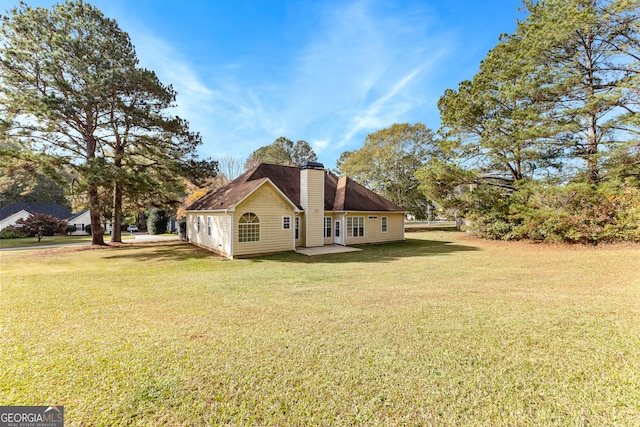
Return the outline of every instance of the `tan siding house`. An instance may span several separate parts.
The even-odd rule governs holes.
[[[242,175],[227,185],[211,192],[187,207],[187,239],[192,243],[230,258],[295,250],[300,247],[313,247],[336,244],[341,245],[404,241],[404,210],[347,177],[338,177],[325,170],[321,164],[308,162],[301,167],[262,164]]]

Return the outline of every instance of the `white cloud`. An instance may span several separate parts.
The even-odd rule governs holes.
[[[286,46],[294,51],[290,63],[282,63],[277,76],[260,67],[256,58],[229,58],[227,64],[217,64],[215,70],[209,69],[214,65],[195,64],[169,43],[138,27],[134,39],[142,65],[156,71],[162,82],[172,84],[178,93],[176,113],[190,121],[192,129],[202,133],[205,144],[201,151],[209,156],[219,157],[229,155],[242,158],[260,146],[268,144],[280,136],[309,141],[325,163],[330,164],[346,149],[358,148],[368,133],[384,128],[396,122],[421,120],[421,109],[430,99],[429,75],[443,64],[449,54],[450,44],[443,36],[430,33],[427,13],[423,10],[381,10],[378,5],[364,1],[349,3],[324,3],[305,42],[299,46]]]
[[[429,74],[442,65],[449,53],[450,44],[443,37],[430,34],[424,11],[396,11],[396,15],[384,15],[369,2],[359,1],[326,12],[310,43],[300,53],[294,66],[292,84],[285,89],[285,118],[289,128],[306,133],[305,137],[325,141],[318,149],[334,160],[344,148],[352,149],[359,147],[367,133],[386,127],[398,121],[409,121],[417,115],[415,111],[429,101]]]

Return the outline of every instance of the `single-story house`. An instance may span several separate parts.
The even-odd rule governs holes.
[[[90,234],[85,231],[85,227],[88,225],[91,225],[90,210],[85,210],[73,215],[67,219],[67,224],[75,226],[77,230],[71,234],[73,235],[85,235]],[[104,232],[108,234],[111,233],[111,225],[110,221],[103,218],[101,218],[102,227]]]
[[[15,203],[0,209],[0,230],[2,229],[16,224],[19,219],[26,219],[33,214],[40,214],[53,216],[61,220],[65,220],[71,216],[71,211],[67,208],[56,203],[50,202],[35,202],[31,203],[28,202],[24,203]]]
[[[212,191],[186,208],[186,237],[189,242],[230,258],[295,250],[300,247],[316,247],[326,245],[345,245],[404,241],[404,224],[405,210],[347,177],[338,177],[326,170],[321,163],[308,162],[299,167],[262,164],[247,172],[223,187]]]
[[[76,214],[72,214],[71,210],[57,203],[47,202],[35,202],[33,203],[15,203],[0,209],[0,230],[7,227],[16,225],[18,219],[26,219],[33,214],[40,214],[53,216],[61,220],[66,220],[68,225],[75,225],[78,230],[72,234],[86,235],[84,228],[86,225],[90,225],[90,215],[88,209]],[[111,228],[110,221],[102,219],[102,226],[105,233],[111,233]]]

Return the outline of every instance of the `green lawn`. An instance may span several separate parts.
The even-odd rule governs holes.
[[[41,238],[40,243],[36,237],[34,237],[11,239],[0,239],[0,249],[9,248],[17,248],[51,245],[70,244],[91,242],[92,238],[90,235],[85,235],[81,236],[45,236]],[[122,240],[126,240],[133,238],[127,233],[126,235],[123,231]],[[105,235],[105,241],[109,241],[109,235]]]
[[[89,250],[75,248],[1,253],[0,326],[0,405],[65,405],[65,425],[355,425],[378,426],[401,425],[563,426],[640,425],[640,246],[588,247],[549,246],[472,240],[456,232],[433,231],[407,234],[408,243],[363,247],[365,251],[316,257],[288,254],[227,262],[197,248],[179,242]]]

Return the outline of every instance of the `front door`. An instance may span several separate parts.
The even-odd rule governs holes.
[[[341,228],[342,221],[340,220],[335,220],[334,223],[334,243],[342,245],[343,243],[342,230],[342,226]]]

